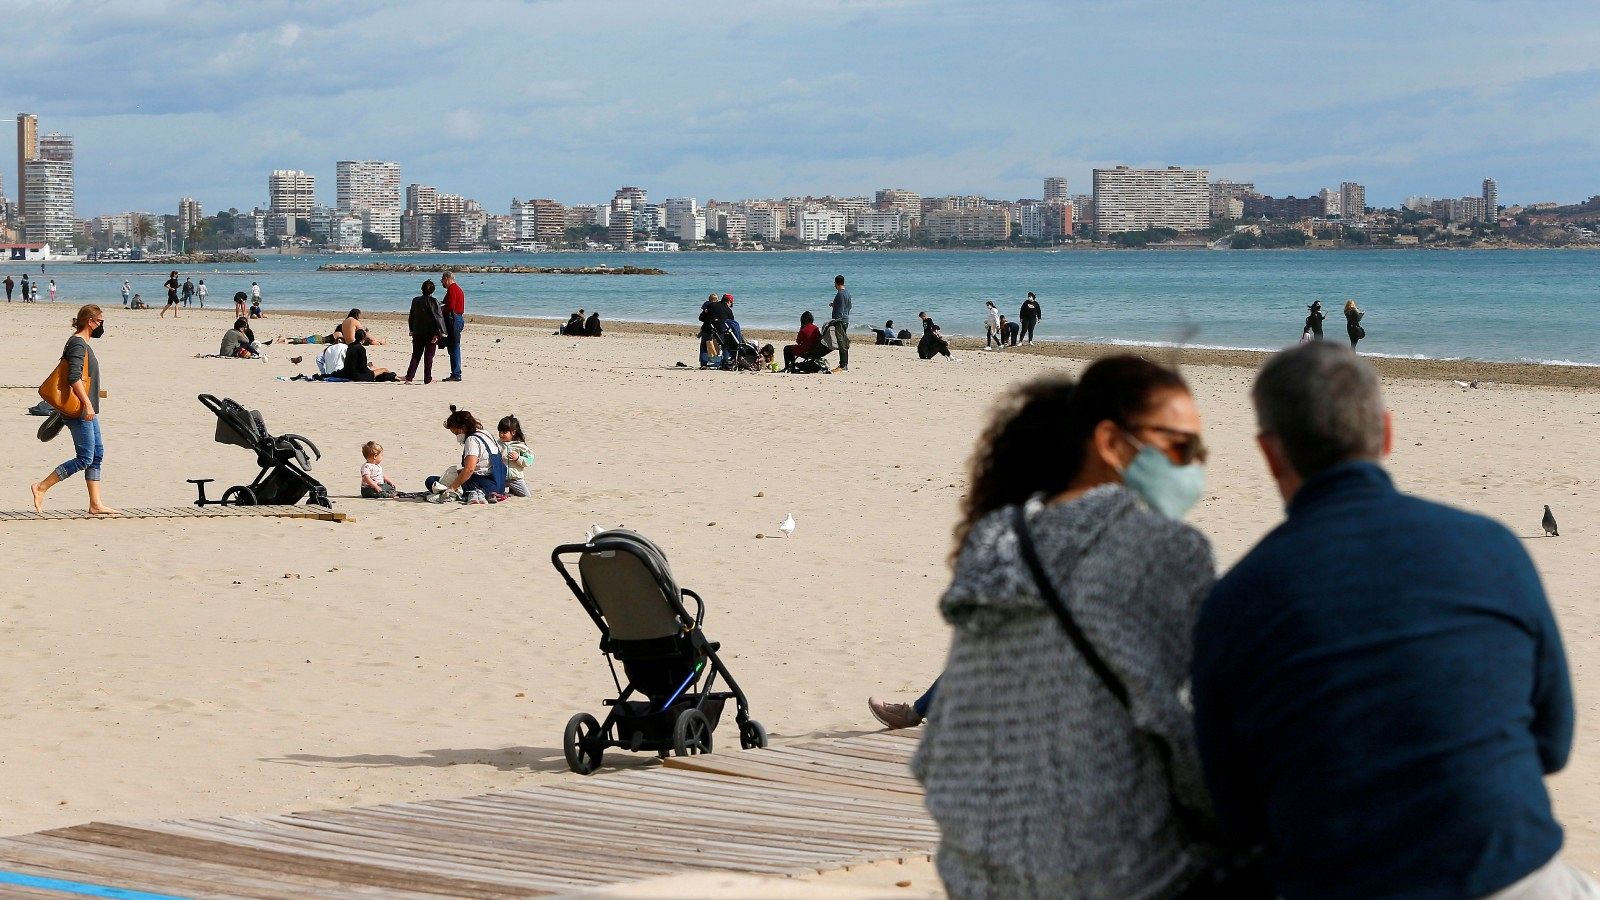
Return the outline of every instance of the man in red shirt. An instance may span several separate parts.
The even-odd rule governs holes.
[[[441,281],[446,290],[444,299],[442,303],[446,328],[447,345],[451,367],[451,376],[441,380],[458,382],[462,381],[461,337],[465,324],[464,316],[465,304],[464,292],[450,271],[441,274]]]

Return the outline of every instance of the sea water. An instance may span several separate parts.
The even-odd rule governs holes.
[[[1062,251],[764,252],[264,255],[258,263],[179,267],[181,275],[208,282],[209,306],[230,308],[232,294],[259,280],[266,309],[405,311],[426,274],[318,272],[321,263],[397,262],[433,265],[648,266],[666,269],[665,276],[461,275],[470,313],[564,318],[579,308],[600,313],[603,321],[692,322],[709,292],[735,294],[737,318],[748,327],[795,328],[804,309],[826,320],[836,274],[844,274],[853,297],[852,327],[885,323],[918,332],[917,313],[926,310],[947,334],[983,334],[985,299],[1014,317],[1027,291],[1035,291],[1044,310],[1037,337],[1083,341],[1272,350],[1298,341],[1309,303],[1322,300],[1328,340],[1345,340],[1343,302],[1353,298],[1366,313],[1363,352],[1396,356],[1600,364],[1600,326],[1594,319],[1600,292],[1600,252],[1520,250]],[[115,264],[46,264],[63,298],[118,306],[124,278],[154,307],[164,304],[167,265]],[[8,264],[0,272],[38,277],[37,265]]]

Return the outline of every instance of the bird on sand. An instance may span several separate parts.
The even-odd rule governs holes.
[[[1557,523],[1549,506],[1545,504],[1544,512],[1541,524],[1546,535],[1551,536],[1559,536]]]
[[[792,514],[787,514],[778,527],[781,532],[787,537],[792,536],[797,526]]]

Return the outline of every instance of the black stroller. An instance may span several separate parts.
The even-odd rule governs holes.
[[[725,321],[716,324],[723,357],[723,369],[739,371],[756,371],[760,369],[760,348],[747,340],[741,341],[737,336]]]
[[[218,418],[215,440],[219,443],[241,446],[254,451],[261,470],[250,485],[234,485],[225,490],[220,499],[207,499],[206,486],[214,479],[188,479],[198,490],[197,506],[218,505],[295,505],[303,499],[310,505],[331,506],[325,487],[308,473],[314,459],[320,459],[320,450],[308,439],[297,434],[271,435],[259,412],[246,409],[231,399],[221,399],[202,393],[197,399]]]
[[[566,761],[573,772],[587,776],[599,768],[605,748],[613,747],[681,756],[712,753],[713,735],[727,699],[735,699],[741,747],[748,749],[767,746],[766,730],[749,716],[747,699],[717,655],[720,644],[706,640],[701,627],[705,606],[698,593],[677,587],[662,551],[642,535],[622,529],[601,532],[583,544],[560,545],[552,553],[552,563],[601,631],[600,647],[610,666],[619,696],[604,703],[612,708],[603,723],[588,713],[575,714],[567,723],[562,740]],[[579,584],[563,558],[578,556]],[[628,683],[620,683],[613,660],[621,661]],[[697,608],[693,616],[685,609],[683,598],[693,599]],[[726,681],[726,690],[713,690],[719,676]]]

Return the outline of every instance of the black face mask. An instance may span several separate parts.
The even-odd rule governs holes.
[[[97,339],[102,337],[105,331],[104,323],[102,321],[91,333],[90,337]]]

